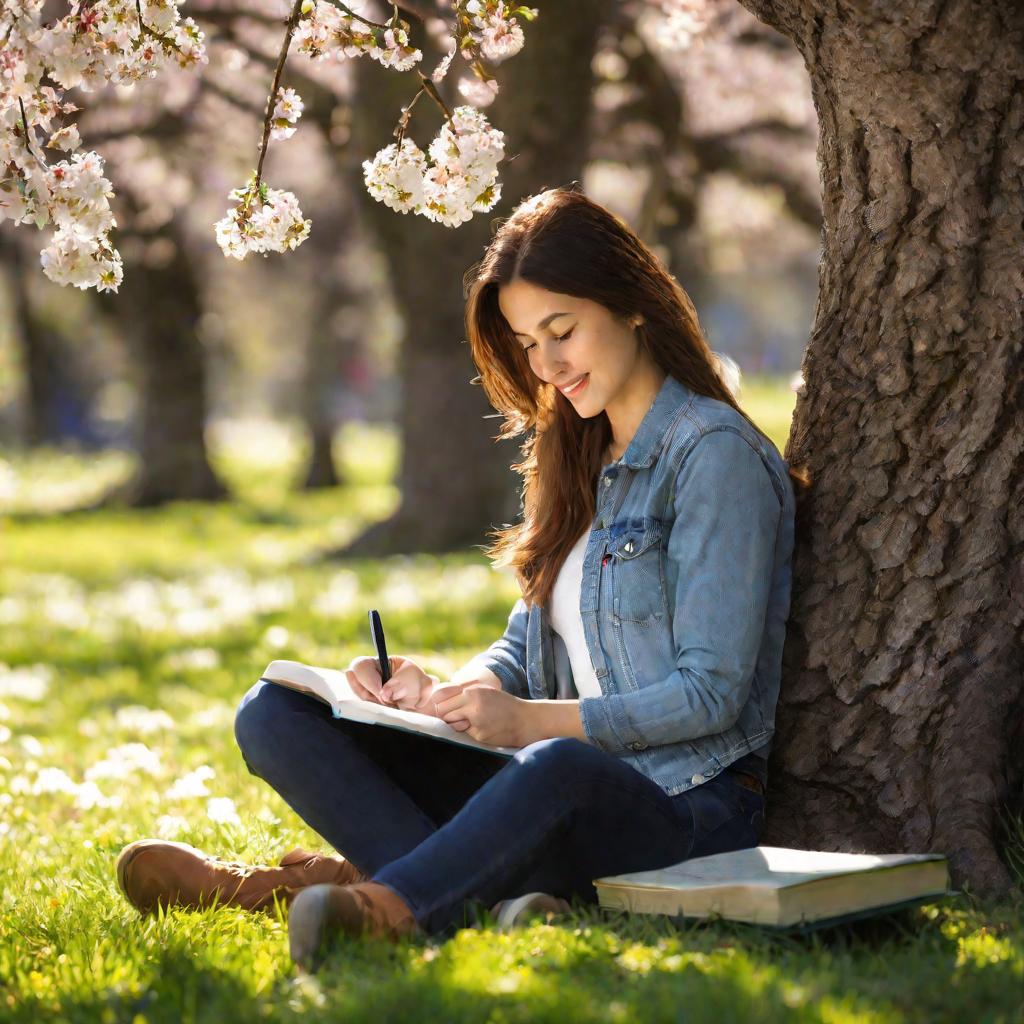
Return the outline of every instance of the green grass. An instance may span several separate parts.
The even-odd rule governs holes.
[[[398,449],[392,434],[352,427],[341,434],[338,454],[354,484],[312,496],[291,489],[301,464],[301,445],[282,434],[279,445],[217,442],[217,463],[237,495],[220,506],[11,518],[0,530],[0,797],[0,1020],[134,1022],[294,1020],[518,1021],[1016,1021],[1024,1014],[1024,922],[1020,903],[987,904],[967,894],[880,919],[802,937],[773,935],[718,920],[679,927],[666,919],[609,915],[595,908],[505,934],[465,928],[448,941],[341,941],[316,977],[298,975],[288,957],[285,918],[226,909],[140,918],[116,891],[112,863],[124,843],[148,834],[183,840],[222,856],[271,862],[292,846],[327,848],[268,786],[245,771],[231,726],[237,700],[272,656],[339,664],[367,651],[366,608],[380,608],[395,649],[443,676],[499,636],[516,593],[511,577],[490,571],[479,551],[324,564],[314,556],[390,512],[398,497],[391,483]],[[53,507],[124,476],[128,462],[45,453],[10,460],[7,494],[22,512]],[[747,381],[743,401],[782,447],[793,398],[785,385]],[[206,794],[169,794],[174,781],[202,766]],[[1015,865],[1024,865],[1024,844],[1016,845]]]

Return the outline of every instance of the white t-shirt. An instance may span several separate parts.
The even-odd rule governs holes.
[[[586,643],[580,609],[583,559],[590,532],[589,526],[571,550],[561,568],[553,588],[549,604],[549,615],[552,627],[565,643],[571,666],[575,685],[580,698],[591,696],[601,696],[601,691]]]

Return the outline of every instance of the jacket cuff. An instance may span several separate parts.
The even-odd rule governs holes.
[[[527,697],[528,693],[523,686],[520,679],[521,671],[518,666],[513,669],[504,661],[483,653],[475,659],[497,676],[501,682],[503,691],[519,697]]]
[[[616,755],[629,754],[645,748],[647,744],[631,725],[625,713],[621,694],[607,694],[600,696],[585,697],[580,700],[580,714],[584,732],[589,740],[600,749]]]

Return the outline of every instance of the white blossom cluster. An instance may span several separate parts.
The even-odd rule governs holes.
[[[277,140],[283,140],[291,137],[296,131],[296,125],[304,108],[304,104],[295,90],[291,88],[279,89],[274,109],[272,113],[270,137]]]
[[[402,138],[401,145],[391,144],[363,163],[364,181],[371,196],[400,213],[414,212],[447,226],[456,226],[471,219],[474,212],[484,212],[493,208],[502,193],[497,178],[497,165],[504,155],[504,134],[490,126],[484,113],[469,106],[459,106],[452,113],[452,120],[445,123],[428,147],[429,159],[410,139]]]
[[[81,145],[77,127],[64,119],[79,108],[63,100],[64,89],[89,91],[106,84],[128,84],[153,76],[172,63],[186,69],[207,62],[203,34],[192,18],[180,18],[181,0],[67,0],[67,14],[45,25],[41,21],[45,0],[3,0],[0,11],[0,220],[54,227],[52,240],[41,252],[42,269],[55,283],[117,292],[123,277],[122,261],[109,236],[116,223],[108,203],[113,194],[97,153],[75,154]],[[403,136],[363,165],[368,191],[395,210],[417,212],[436,222],[454,227],[493,207],[500,197],[496,166],[504,154],[504,134],[490,127],[478,108],[492,102],[499,88],[483,62],[499,62],[519,52],[525,39],[517,18],[534,19],[538,10],[499,0],[454,0],[455,44],[427,81],[443,80],[457,52],[470,61],[475,77],[459,81],[459,93],[473,105],[458,107],[424,153]],[[315,59],[367,56],[396,71],[411,70],[422,58],[422,52],[409,44],[409,25],[396,15],[385,25],[375,25],[325,0],[304,0],[293,39],[299,52]],[[247,184],[228,193],[234,205],[215,226],[217,241],[226,255],[241,260],[250,252],[284,251],[298,247],[311,230],[293,193],[269,189],[256,172]],[[283,140],[293,136],[304,105],[294,89],[282,88],[270,97],[260,168],[268,139]],[[71,156],[51,165],[44,154],[49,148]]]
[[[407,22],[399,21],[387,29],[376,28],[341,10],[325,0],[306,0],[302,9],[302,16],[294,36],[298,51],[316,59],[331,57],[341,60],[366,54],[386,67],[401,71],[409,70],[422,59],[422,52],[409,45]]]
[[[81,145],[77,127],[62,122],[79,108],[62,100],[62,90],[78,88],[88,92],[107,83],[124,84],[152,76],[172,61],[186,68],[206,61],[202,34],[192,19],[180,19],[176,0],[71,0],[66,16],[42,26],[43,0],[5,0],[0,9],[0,199],[0,219],[56,228],[52,241],[40,253],[45,274],[59,284],[116,291],[122,279],[122,262],[108,235],[116,223],[108,205],[112,192],[101,158],[92,151],[52,165],[46,161],[45,148],[71,153]]]
[[[524,45],[524,34],[517,18],[532,20],[538,16],[538,9],[506,3],[502,0],[466,0],[457,7],[459,34],[457,42],[435,73],[434,81],[446,73],[452,57],[458,50],[469,64],[473,75],[462,75],[456,83],[459,93],[467,103],[479,108],[489,106],[498,94],[498,82],[486,68],[483,62],[498,63],[517,54]]]
[[[506,3],[501,0],[468,0],[464,9],[470,20],[472,37],[485,59],[496,63],[518,54],[524,45],[524,34],[514,15],[525,10]],[[534,16],[538,13],[535,9],[524,9]]]
[[[269,251],[284,252],[295,248],[308,237],[311,221],[303,217],[297,198],[290,192],[269,188],[263,183],[258,183],[254,174],[248,185],[229,192],[229,198],[236,203],[215,226],[216,238],[225,255],[241,260],[250,252],[265,253]]]

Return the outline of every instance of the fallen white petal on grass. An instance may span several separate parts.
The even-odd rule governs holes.
[[[93,780],[99,778],[124,778],[136,772],[143,772],[153,775],[159,774],[161,770],[160,754],[144,744],[136,742],[125,744],[109,749],[105,758],[91,765],[85,772],[86,780]]]
[[[38,771],[36,778],[31,787],[31,793],[35,795],[51,793],[66,793],[77,794],[78,786],[62,769],[53,767],[44,767]]]
[[[118,728],[146,735],[152,733],[174,728],[175,722],[168,713],[160,709],[153,709],[140,705],[127,705],[118,709],[115,716],[115,723]]]
[[[278,649],[285,647],[289,642],[291,638],[291,634],[286,627],[279,625],[273,625],[266,630],[263,637],[264,642],[269,646]]]
[[[164,667],[169,671],[192,670],[200,671],[216,669],[220,664],[220,655],[214,648],[202,647],[187,649],[170,653],[164,658]]]
[[[351,570],[342,570],[332,575],[325,588],[317,595],[313,602],[313,611],[326,617],[343,617],[353,613],[359,607],[360,585],[358,574]]]
[[[16,668],[11,668],[0,662],[0,697],[38,702],[45,698],[54,675],[53,669],[49,665],[38,664]]]
[[[223,824],[242,825],[239,817],[233,800],[228,797],[212,797],[207,802],[207,816],[212,821]]]
[[[113,808],[120,807],[123,802],[122,796],[118,794],[108,796],[102,792],[94,781],[89,780],[80,784],[77,788],[75,806],[80,809],[88,810],[96,807],[107,808]]]
[[[168,814],[160,816],[156,822],[156,832],[159,837],[165,839],[172,839],[184,833],[190,829],[191,825],[186,819],[178,815]]]
[[[44,745],[34,736],[26,734],[19,737],[19,743],[22,749],[31,757],[41,757],[44,753]]]
[[[177,780],[165,791],[165,799],[184,799],[201,797],[210,794],[205,782],[215,776],[214,769],[208,765],[200,765]]]

